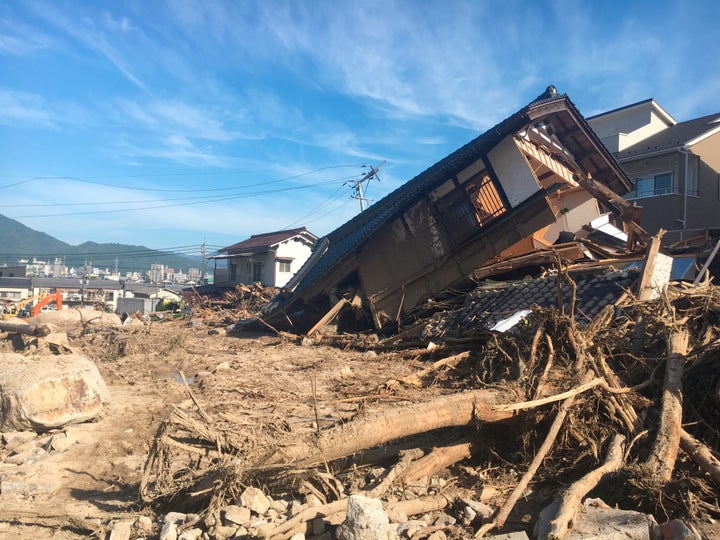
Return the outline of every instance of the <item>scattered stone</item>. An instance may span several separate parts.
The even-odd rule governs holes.
[[[196,528],[183,531],[178,537],[178,540],[197,540],[202,537],[203,532],[202,529]]]
[[[0,353],[0,364],[4,367],[0,373],[0,398],[3,404],[3,413],[0,419],[0,430],[13,429],[19,430],[30,429],[41,432],[60,427],[70,423],[79,423],[95,418],[100,414],[103,404],[109,400],[108,390],[95,364],[81,355],[54,355],[26,356],[16,353]]]
[[[663,540],[701,540],[701,536],[682,521],[678,519],[674,519],[662,525],[662,530]]]
[[[428,537],[427,535],[427,540],[447,540],[447,535],[441,530],[440,530],[432,532]]]
[[[662,538],[661,528],[652,516],[639,512],[612,508],[597,499],[586,499],[581,506],[574,520],[572,528],[565,537],[565,540],[658,540]],[[537,529],[534,534],[539,538],[546,538],[550,530],[545,530],[549,525],[550,516],[554,516],[557,511],[557,499],[551,504],[541,511]]]
[[[471,509],[478,515],[479,515],[484,519],[488,519],[493,515],[494,511],[492,507],[485,503],[473,500],[473,499],[466,498],[461,501]]]
[[[524,531],[517,531],[519,532],[514,532],[495,535],[488,537],[487,536],[488,540],[529,540],[528,534]]]
[[[218,371],[226,370],[230,370],[231,368],[229,363],[230,362],[224,361],[220,363],[211,371],[214,373]]]
[[[187,514],[175,512],[170,512],[165,516],[163,525],[160,532],[159,540],[177,540],[178,538],[177,526],[185,521]]]
[[[233,505],[229,505],[221,508],[221,516],[226,521],[236,525],[244,525],[250,522],[251,516],[251,512],[249,508]]]
[[[78,442],[76,438],[69,437],[67,433],[63,432],[62,433],[54,434],[50,439],[45,447],[46,449],[58,452],[62,452],[66,450]]]
[[[109,540],[128,540],[130,539],[132,524],[133,522],[130,520],[122,520],[114,523],[108,539]]]
[[[45,458],[48,454],[45,449],[37,447],[33,447],[18,454],[15,454],[5,459],[4,463],[19,465],[31,465]]]
[[[477,516],[477,512],[469,506],[465,506],[462,511],[463,515],[462,519],[464,525],[468,526],[473,523]]]
[[[338,540],[382,540],[392,538],[388,515],[384,512],[381,500],[360,495],[351,495],[348,500],[346,512],[346,518],[337,529],[336,534]]]
[[[292,536],[291,536],[289,540],[305,540],[305,535],[302,533],[296,533]]]
[[[213,328],[208,331],[208,335],[220,335],[222,336],[227,335],[227,331],[223,328]]]
[[[428,526],[428,522],[417,520],[412,520],[401,523],[397,528],[397,534],[404,538],[411,538],[417,533],[424,528]]]
[[[238,525],[229,525],[227,526],[221,525],[215,527],[214,531],[214,537],[218,540],[224,540],[233,537],[238,529]]]
[[[134,527],[140,532],[147,533],[151,532],[153,529],[153,523],[152,519],[146,516],[140,516],[134,523]]]
[[[457,520],[453,517],[445,513],[441,513],[434,522],[434,526],[446,527],[457,524]]]
[[[5,495],[33,496],[40,494],[49,494],[55,491],[55,487],[53,484],[47,483],[26,482],[10,480],[2,480],[0,483],[0,494]]]
[[[271,501],[271,508],[280,514],[284,514],[289,510],[290,504],[288,501],[281,499]]]
[[[18,448],[34,440],[37,435],[34,431],[9,431],[2,434],[2,439],[6,450],[10,452],[18,452]]]
[[[270,502],[260,489],[250,486],[249,485],[242,493],[240,497],[241,503],[244,506],[259,515],[263,515],[267,511],[270,506]]]

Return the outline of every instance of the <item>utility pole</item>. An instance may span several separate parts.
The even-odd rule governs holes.
[[[368,199],[364,198],[363,184],[374,178],[379,181],[381,181],[377,175],[380,167],[387,162],[383,161],[374,167],[359,180],[350,182],[345,185],[350,184],[354,190],[354,194],[350,197],[360,200],[360,207],[361,213],[365,208],[365,203]]]
[[[201,246],[202,261],[201,272],[201,285],[205,284],[206,259],[206,247],[205,242],[204,240]]]

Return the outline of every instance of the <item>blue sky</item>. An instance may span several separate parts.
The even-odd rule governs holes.
[[[195,245],[226,246],[257,233],[304,226],[321,237],[360,211],[349,184],[382,161],[378,180],[367,184],[367,197],[375,201],[531,101],[550,84],[567,93],[585,117],[652,97],[680,121],[720,111],[720,57],[717,36],[720,1],[431,1],[195,1],[53,1],[9,0],[0,5],[0,213],[74,245],[86,241],[139,244],[158,249]]]

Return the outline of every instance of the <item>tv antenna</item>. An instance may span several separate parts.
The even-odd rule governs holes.
[[[382,161],[381,163],[371,168],[371,170],[365,174],[358,180],[345,183],[353,186],[353,193],[350,197],[360,200],[360,207],[361,213],[365,208],[365,202],[370,200],[364,197],[364,183],[374,179],[381,181],[377,175],[380,167],[386,163],[386,161]],[[368,167],[370,165],[364,165],[364,167]]]

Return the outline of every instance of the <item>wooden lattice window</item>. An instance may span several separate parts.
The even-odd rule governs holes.
[[[472,202],[478,222],[482,227],[507,210],[501,196],[492,180],[488,174],[484,172],[472,179],[465,185]]]

